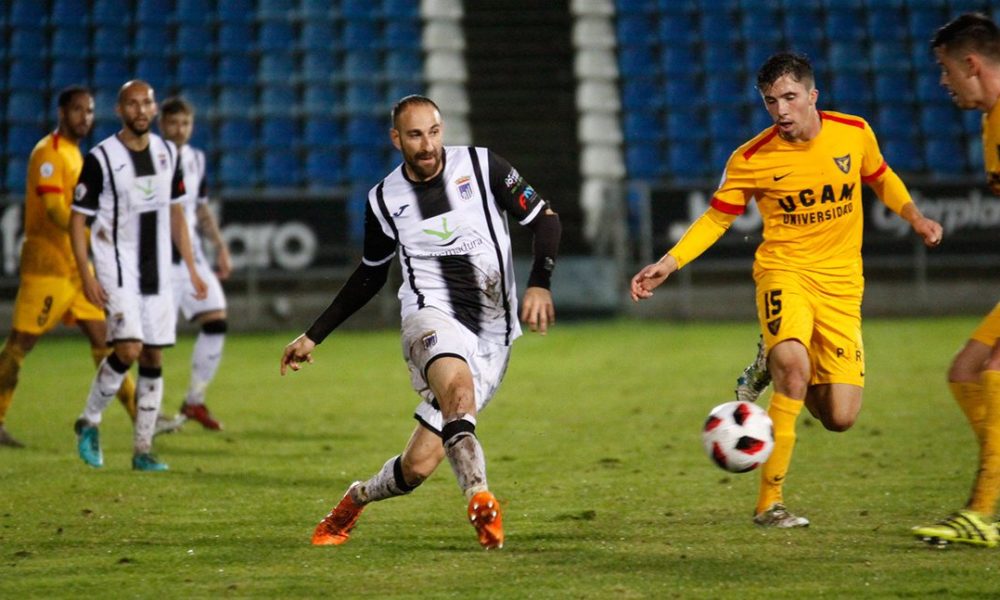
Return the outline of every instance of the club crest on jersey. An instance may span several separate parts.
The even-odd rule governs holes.
[[[166,170],[168,166],[167,157],[165,154],[161,153],[157,155],[159,164],[162,170]]]
[[[833,157],[834,162],[841,171],[846,174],[850,173],[851,165],[851,158],[850,154],[839,157]]]
[[[425,350],[429,350],[436,345],[437,341],[437,337],[436,330],[432,332],[426,333],[422,336],[421,341],[422,346]]]
[[[40,174],[42,178],[48,178],[52,176],[54,172],[54,165],[50,162],[44,162],[40,167]]]
[[[473,190],[471,185],[470,176],[462,176],[455,180],[455,184],[457,185],[461,198],[465,200],[470,200],[473,196]]]

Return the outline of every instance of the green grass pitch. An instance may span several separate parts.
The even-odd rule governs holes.
[[[547,337],[528,334],[517,343],[505,383],[479,423],[492,488],[505,505],[506,547],[500,552],[482,552],[464,518],[465,504],[447,465],[411,496],[369,505],[347,546],[315,548],[308,544],[312,529],[354,479],[368,476],[401,449],[414,423],[410,416],[417,397],[410,391],[396,332],[336,333],[316,351],[315,363],[283,379],[277,374],[280,350],[295,334],[230,336],[220,374],[210,391],[210,405],[227,427],[217,434],[193,426],[157,440],[157,452],[172,468],[167,474],[139,474],[129,470],[131,428],[119,406],[110,406],[101,430],[106,465],[96,471],[76,458],[71,425],[82,407],[93,369],[85,342],[79,336],[45,338],[26,362],[7,427],[30,448],[0,451],[0,598],[207,597],[615,598],[996,597],[1000,550],[959,547],[936,550],[910,539],[909,528],[941,516],[964,503],[975,467],[974,438],[944,384],[947,365],[977,321],[971,317],[921,320],[866,320],[867,386],[861,418],[850,432],[834,435],[803,413],[785,500],[814,523],[807,531],[765,531],[751,524],[758,474],[732,475],[715,468],[702,452],[698,431],[710,408],[729,399],[735,377],[755,351],[756,327],[750,323],[597,322],[557,324]],[[190,337],[165,355],[166,409],[176,411],[186,384]]]

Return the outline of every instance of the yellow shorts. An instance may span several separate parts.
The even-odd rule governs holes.
[[[974,340],[981,342],[991,347],[1000,339],[1000,303],[998,303],[984,319],[979,324],[970,337]]]
[[[54,328],[60,321],[67,325],[72,325],[79,321],[105,321],[104,309],[98,308],[87,300],[78,281],[63,277],[24,275],[21,280],[16,299],[13,314],[13,328],[29,334],[40,335]]]
[[[757,311],[765,345],[768,350],[784,340],[798,340],[806,347],[812,364],[811,384],[845,383],[863,387],[865,367],[861,325],[861,303],[863,292],[862,280],[821,280],[796,272],[771,270],[755,274]]]

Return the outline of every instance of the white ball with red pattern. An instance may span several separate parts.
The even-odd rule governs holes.
[[[768,459],[774,447],[773,423],[765,410],[756,404],[740,401],[732,401],[719,405],[712,409],[702,429],[702,440],[706,454],[721,468],[730,472],[741,473],[754,470]]]

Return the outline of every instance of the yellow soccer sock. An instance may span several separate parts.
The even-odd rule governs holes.
[[[982,373],[982,392],[985,408],[985,417],[983,421],[980,450],[979,469],[968,506],[969,509],[984,515],[993,515],[997,500],[1000,495],[1000,370],[987,370]]]
[[[983,387],[980,382],[949,382],[949,387],[953,396],[969,422],[978,442],[982,444],[982,430],[986,416],[986,404],[983,397]]]
[[[24,351],[20,347],[7,342],[0,353],[0,426],[5,422],[5,418],[13,399],[13,395],[17,384],[19,371],[25,357]]]
[[[783,500],[782,491],[784,480],[789,468],[796,439],[795,426],[797,418],[805,402],[775,392],[770,401],[768,413],[772,420],[774,427],[775,444],[771,456],[762,468],[759,494],[755,513],[763,512],[773,504]]]
[[[135,393],[136,393],[134,380],[128,372],[125,377],[117,393],[117,397],[133,422],[134,422],[137,412]],[[96,348],[91,347],[91,353],[96,367],[99,366],[102,360],[110,353],[110,349]]]

